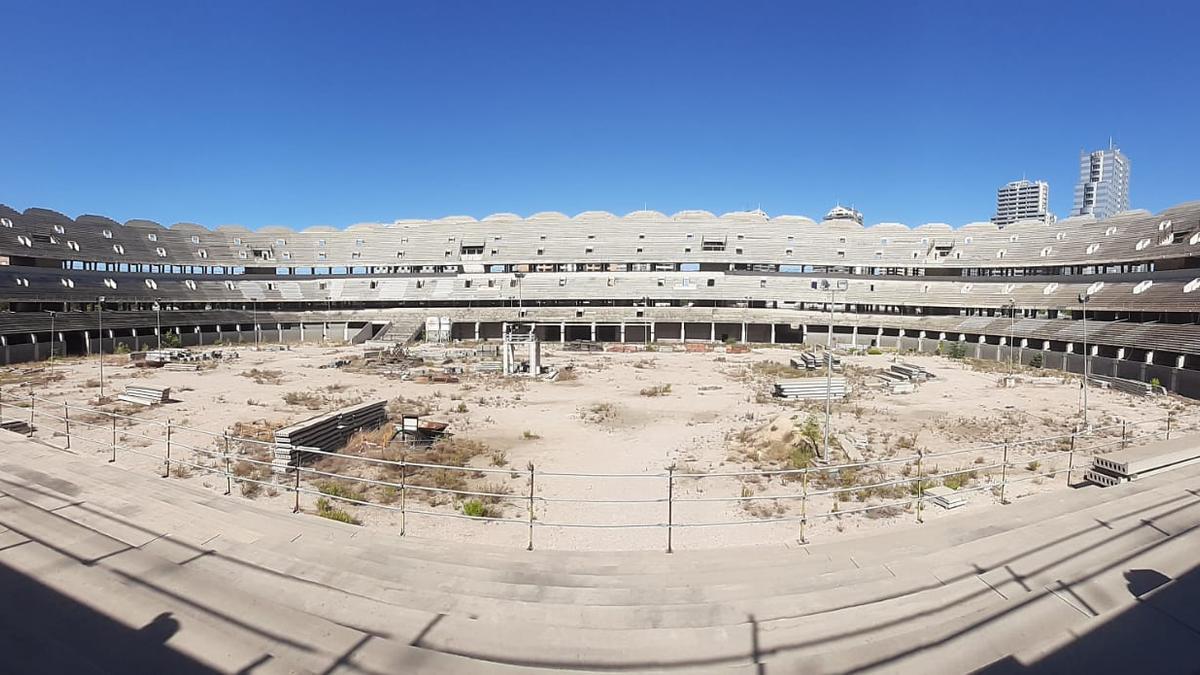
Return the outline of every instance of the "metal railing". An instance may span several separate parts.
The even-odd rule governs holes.
[[[672,465],[659,472],[629,473],[570,472],[539,470],[531,462],[525,469],[450,465],[408,460],[406,450],[396,459],[380,458],[307,449],[305,453],[378,470],[375,477],[339,472],[299,462],[280,474],[273,462],[248,455],[247,448],[259,447],[271,454],[273,442],[43,398],[32,392],[25,396],[0,388],[0,421],[25,422],[32,437],[39,420],[63,427],[49,436],[63,439],[64,450],[80,442],[102,449],[112,464],[121,452],[161,462],[163,478],[190,470],[224,478],[226,496],[232,494],[235,483],[293,493],[292,512],[302,512],[301,495],[399,514],[399,534],[407,534],[409,515],[525,526],[528,550],[533,550],[535,529],[665,529],[665,551],[673,551],[675,530],[787,523],[796,526],[797,541],[808,544],[808,524],[875,512],[915,511],[916,523],[924,522],[925,504],[933,499],[925,491],[950,478],[958,485],[957,495],[990,493],[1001,505],[1010,503],[1008,487],[1064,474],[1067,485],[1087,467],[1077,466],[1076,455],[1086,457],[1152,438],[1171,438],[1172,416],[1118,422],[1058,435],[985,444],[934,453],[918,449],[906,455],[874,460],[791,468],[696,472]],[[744,507],[762,502],[799,504],[799,515],[784,509],[773,515],[724,520],[678,519],[676,506],[691,504],[740,504]],[[588,488],[612,480],[660,482],[659,493],[649,496],[589,497],[593,490],[571,490],[565,497],[536,489],[555,479],[588,481]],[[588,522],[546,519],[555,504],[614,506],[633,509],[638,519],[631,522]],[[421,471],[447,472],[464,477],[502,476],[527,481],[521,493],[471,489],[468,483],[428,484]],[[429,504],[429,497],[446,498],[457,504],[472,499],[517,505],[523,513],[519,517],[441,509]],[[319,481],[344,482],[391,491],[389,500],[373,500],[343,493]],[[708,483],[725,479],[741,489],[739,494],[714,494],[679,489],[681,482]],[[780,493],[747,495],[747,481],[779,480]],[[971,463],[943,472],[938,463],[974,453]],[[884,495],[881,502],[848,508],[839,505],[865,502],[873,494]],[[858,473],[874,470],[875,482],[857,484]],[[814,513],[812,507],[831,498],[834,509]],[[901,465],[900,475],[888,475],[886,469]],[[1000,452],[1000,461],[988,461],[984,455]],[[1014,476],[1020,462],[1026,462],[1023,474]]]

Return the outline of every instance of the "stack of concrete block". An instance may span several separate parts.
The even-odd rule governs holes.
[[[353,433],[361,429],[375,429],[386,421],[386,399],[360,404],[316,416],[276,431],[272,467],[276,473],[285,473],[317,452],[333,452],[344,445]]]

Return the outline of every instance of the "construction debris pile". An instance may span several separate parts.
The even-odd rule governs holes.
[[[845,377],[837,377],[827,378],[813,377],[812,378],[784,379],[776,381],[773,392],[775,397],[790,400],[824,400],[828,394],[829,398],[839,399],[845,398],[850,390]]]
[[[908,393],[914,392],[918,383],[927,381],[936,377],[931,372],[920,366],[902,362],[892,363],[889,369],[880,371],[876,375],[882,383],[883,388],[893,394]]]
[[[172,371],[198,371],[202,362],[236,359],[240,357],[236,351],[227,350],[194,351],[178,348],[168,348],[141,352],[134,352],[130,354],[130,359],[133,364],[142,367],[161,368]]]
[[[315,451],[333,452],[344,445],[353,433],[361,429],[375,429],[387,421],[386,400],[378,400],[352,406],[316,416],[275,431],[274,456],[271,469],[277,473],[287,473],[300,462],[313,456]]]
[[[130,384],[125,387],[124,392],[118,395],[117,400],[147,407],[164,403],[170,401],[170,388],[150,385]]]
[[[805,351],[790,360],[791,365],[794,369],[812,371],[825,368],[825,358],[815,352]],[[842,372],[842,363],[840,357],[831,352],[824,352],[831,360],[831,369],[836,372]]]

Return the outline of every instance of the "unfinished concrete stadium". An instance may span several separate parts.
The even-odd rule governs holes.
[[[1197,558],[1200,517],[1200,304],[1200,201],[1164,211],[1036,223],[903,226],[737,212],[510,214],[306,229],[176,226],[0,207],[0,281],[8,290],[0,320],[0,570],[5,598],[27,610],[5,619],[5,667],[17,672],[1077,672],[1084,669],[1192,673],[1200,659]]]

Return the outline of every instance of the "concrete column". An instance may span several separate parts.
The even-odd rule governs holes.
[[[305,324],[302,319],[299,324],[299,341],[303,342],[305,338]],[[202,334],[201,336],[201,345],[202,343]]]
[[[597,337],[597,327],[595,322],[593,321],[590,326],[591,332],[591,341],[596,341]]]
[[[747,325],[744,321],[741,326],[741,341],[743,344],[747,342]]]
[[[770,326],[770,344],[776,344],[776,326],[773,322]]]
[[[857,324],[852,327],[852,344],[853,348],[858,349],[857,340],[858,328]]]
[[[681,331],[680,336],[681,334],[680,342],[682,343],[686,342],[686,322],[680,322],[680,329]]]
[[[1126,359],[1126,348],[1120,347],[1117,351],[1117,359]]]
[[[566,340],[565,341],[566,329],[566,325],[565,321],[560,323],[560,344],[564,344]]]
[[[1178,369],[1183,369],[1185,366],[1185,355],[1180,354],[1176,358],[1176,363],[1175,367]]]
[[[1075,346],[1074,343],[1068,343],[1067,342],[1065,351],[1069,354],[1073,354],[1075,350],[1074,351]]]
[[[715,321],[710,324],[710,342],[716,342],[715,327]]]
[[[926,338],[926,331],[923,330],[918,332],[918,344],[917,351],[920,352],[923,350],[925,338]]]
[[[481,334],[481,323],[477,320],[474,324],[474,340],[479,342]]]
[[[620,342],[625,344],[626,340],[626,324],[622,321],[620,325]]]
[[[1145,358],[1145,364],[1153,364],[1154,351],[1147,351]]]
[[[655,322],[650,322],[649,327],[649,342],[654,343],[656,340],[656,327]]]

